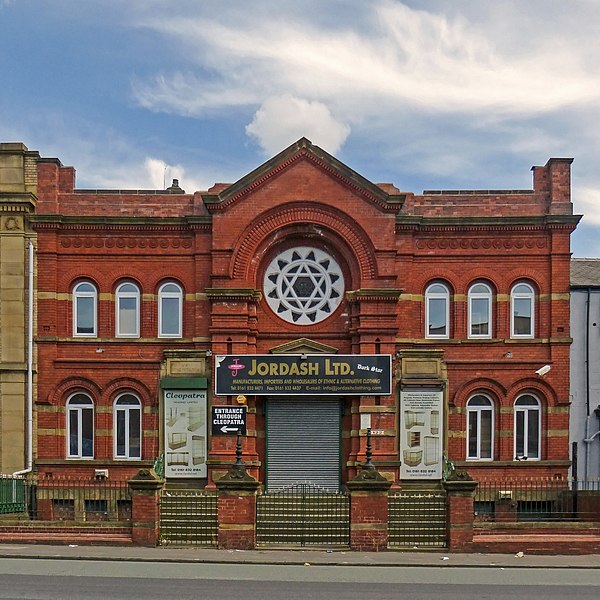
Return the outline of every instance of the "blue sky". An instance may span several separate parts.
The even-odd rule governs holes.
[[[201,0],[0,0],[0,141],[17,141],[76,168],[78,187],[159,188],[176,176],[186,192],[207,188],[216,182],[233,182],[303,135],[373,182],[392,182],[405,192],[428,189],[532,188],[531,165],[544,165],[549,157],[573,157],[573,199],[576,213],[585,215],[572,239],[574,256],[600,257],[600,0],[405,0]]]

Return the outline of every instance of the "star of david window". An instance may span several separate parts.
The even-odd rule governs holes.
[[[329,254],[319,249],[308,247],[297,247],[285,251],[273,259],[266,270],[264,280],[264,294],[270,308],[280,317],[288,322],[301,325],[308,325],[320,322],[332,314],[342,301],[344,290],[344,278],[339,265]]]

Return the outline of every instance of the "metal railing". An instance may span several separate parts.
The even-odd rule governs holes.
[[[416,491],[412,491],[391,493],[388,498],[388,543],[389,547],[408,548],[437,548],[446,547],[447,541],[446,502],[446,494],[442,491]]]
[[[216,494],[208,494],[201,490],[163,490],[160,500],[160,544],[211,546],[216,547],[218,543],[218,500]]]
[[[505,522],[570,521],[600,521],[600,480],[576,480],[569,478],[520,478],[512,480],[480,480],[475,493],[474,502],[475,522]]]
[[[331,491],[310,483],[297,483],[279,490],[257,496],[257,507],[256,538],[258,546],[268,546],[273,545],[295,547],[314,546],[329,547],[338,546],[347,547],[350,542],[350,499],[348,493]]]
[[[132,506],[128,482],[104,479],[44,477],[30,475],[25,477],[0,476],[0,513],[30,520],[87,522],[92,521],[130,521]]]

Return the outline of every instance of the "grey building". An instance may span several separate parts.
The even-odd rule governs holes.
[[[571,390],[570,435],[572,449],[573,473],[580,479],[600,479],[600,258],[573,258],[571,265],[571,334],[573,341],[571,348],[570,384]]]

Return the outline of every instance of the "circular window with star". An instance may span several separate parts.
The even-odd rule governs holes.
[[[331,315],[341,303],[344,291],[344,278],[340,266],[332,256],[322,250],[311,247],[296,247],[287,250],[276,256],[267,267],[264,278],[264,294],[270,308],[280,317],[290,323],[301,325],[311,325],[322,321]]]

